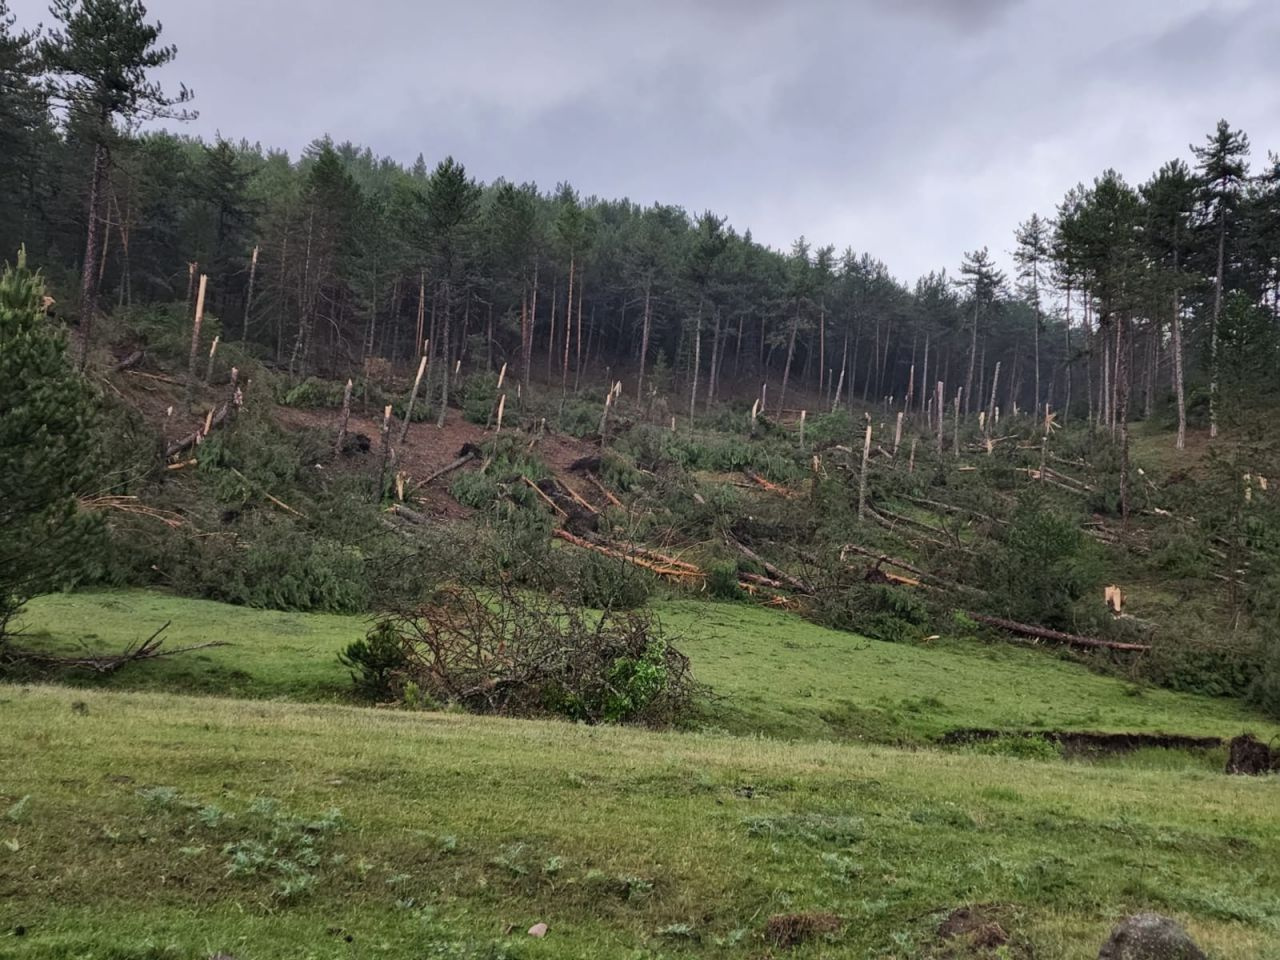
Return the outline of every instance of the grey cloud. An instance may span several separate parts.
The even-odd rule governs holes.
[[[547,189],[566,179],[585,193],[714,209],[767,243],[784,248],[797,236],[873,252],[904,279],[943,265],[954,268],[964,250],[983,245],[1006,251],[1016,223],[1033,212],[1050,213],[1068,187],[1112,165],[1136,182],[1207,134],[1220,114],[1247,130],[1259,152],[1280,147],[1280,65],[1270,53],[1280,35],[1280,7],[1265,0],[792,0],[695,0],[518,2],[489,0],[447,5],[408,0],[365,0],[354,14],[347,0],[149,0],[180,57],[163,79],[195,86],[201,115],[192,132],[225,134],[297,150],[326,132],[408,163],[421,152],[432,162],[450,152],[484,179],[534,180]],[[47,18],[43,0],[11,0],[24,24]]]

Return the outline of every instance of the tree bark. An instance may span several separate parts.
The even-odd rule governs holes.
[[[90,178],[87,217],[86,244],[81,280],[80,354],[78,364],[81,371],[85,369],[90,351],[97,309],[96,299],[98,284],[97,264],[99,257],[100,236],[98,210],[107,164],[107,147],[101,142],[96,142],[95,146]]]

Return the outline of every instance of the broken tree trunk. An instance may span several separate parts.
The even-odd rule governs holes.
[[[1016,634],[1087,649],[1107,649],[1132,652],[1148,652],[1151,648],[1146,644],[1111,641],[1067,633],[1047,628],[1000,618],[972,613],[967,614],[977,622]]]
[[[374,502],[380,502],[386,489],[386,473],[391,457],[390,433],[391,429],[392,406],[388,403],[384,408],[384,415],[380,431],[381,441],[381,454],[379,471],[377,481],[377,486],[374,492]]]
[[[413,410],[427,362],[427,357],[425,352],[420,359],[418,368],[410,395],[402,428],[399,439],[402,444],[406,441],[412,419]]]
[[[187,393],[188,403],[193,398],[195,388],[200,339],[200,333],[203,317],[207,283],[207,275],[202,274],[199,279],[199,284],[193,324],[189,358]]]
[[[345,385],[338,433],[335,442],[335,454],[341,454],[349,425],[351,398],[353,386],[353,382],[350,377]]]
[[[866,499],[867,473],[872,437],[872,427],[869,416],[865,429],[864,442],[859,479],[858,508],[858,517],[860,521],[865,519],[866,513]]]

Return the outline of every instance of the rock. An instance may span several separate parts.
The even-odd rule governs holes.
[[[1177,922],[1169,918],[1153,913],[1143,913],[1127,918],[1116,926],[1098,954],[1098,960],[1207,960],[1206,956]]]
[[[547,923],[537,923],[528,929],[528,935],[538,938],[545,937],[549,929]]]

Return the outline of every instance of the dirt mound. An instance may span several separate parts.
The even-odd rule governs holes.
[[[835,933],[844,927],[844,920],[832,913],[810,912],[796,914],[774,915],[767,922],[765,933],[766,938],[773,946],[783,949],[790,949],[819,936]]]
[[[1015,907],[1009,904],[990,903],[958,907],[950,912],[937,928],[936,935],[942,946],[936,956],[948,958],[995,956],[1029,960],[1034,955],[1028,943],[1010,933]]]
[[[1260,741],[1251,733],[1244,733],[1232,739],[1229,744],[1229,756],[1225,771],[1229,774],[1259,775],[1280,769],[1280,752],[1273,751],[1269,745]]]
[[[962,907],[953,911],[938,927],[937,934],[939,938],[949,940],[963,937],[970,946],[984,950],[994,950],[1008,943],[1010,938],[1008,934],[998,922],[989,918],[983,907]]]

